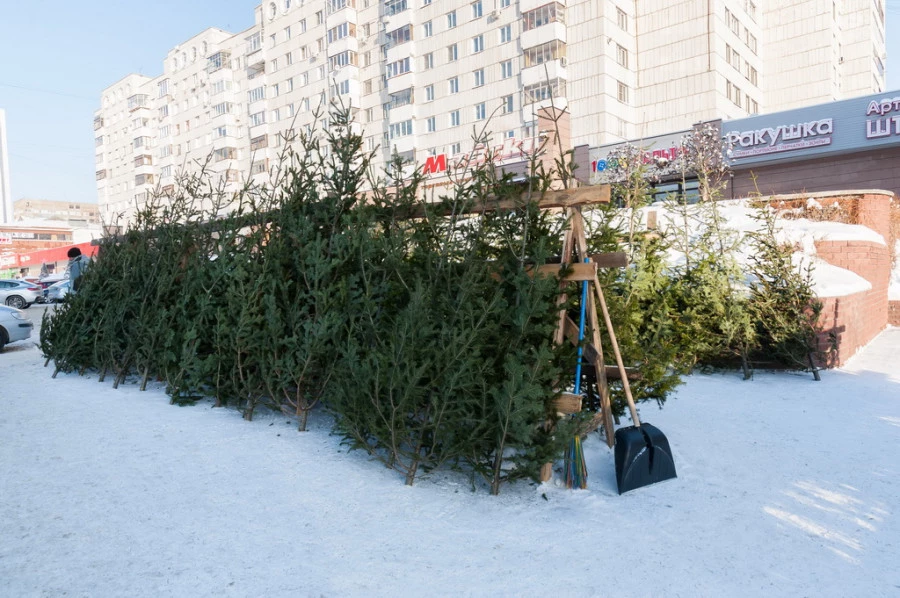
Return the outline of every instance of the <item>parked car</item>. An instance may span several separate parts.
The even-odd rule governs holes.
[[[67,279],[67,274],[50,274],[38,279],[24,279],[33,282],[42,289],[42,296],[38,298],[37,303],[46,303],[47,301],[48,288],[57,283]]]
[[[0,352],[7,343],[25,340],[29,338],[33,329],[33,324],[22,311],[6,306],[0,306]]]
[[[46,303],[54,303],[62,301],[69,292],[71,287],[70,286],[70,280],[62,280],[51,285],[51,286],[44,290],[44,298]]]
[[[9,280],[0,280],[0,302],[5,305],[18,309],[25,309],[37,301],[43,294],[40,286],[24,281],[11,279]]]

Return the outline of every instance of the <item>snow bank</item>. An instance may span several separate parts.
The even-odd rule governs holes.
[[[888,294],[891,301],[900,301],[900,239],[895,244],[895,253],[896,257],[894,270],[892,270]]]
[[[171,406],[159,384],[142,394],[133,378],[116,390],[92,376],[61,375],[53,380],[33,342],[12,343],[0,358],[0,596],[264,597],[329,596],[354,597],[407,596],[615,596],[620,598],[734,596],[795,597],[896,596],[900,583],[897,561],[900,532],[900,413],[899,328],[889,329],[840,370],[823,372],[819,383],[808,374],[760,372],[744,383],[738,373],[689,376],[663,410],[645,403],[640,416],[667,434],[679,477],[619,496],[615,490],[614,453],[593,433],[583,443],[589,475],[587,490],[565,490],[558,465],[554,480],[543,485],[515,484],[496,497],[472,489],[466,476],[450,471],[405,487],[400,476],[358,452],[348,453],[323,416],[315,413],[305,434],[284,416],[264,413],[247,423],[236,410]],[[31,307],[26,313],[38,323],[42,308]]]

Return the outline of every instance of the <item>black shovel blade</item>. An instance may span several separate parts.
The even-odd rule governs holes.
[[[618,429],[615,433],[615,459],[616,475],[619,494],[641,487],[676,477],[676,473],[674,461],[667,438],[658,428],[643,422],[640,427],[632,426]]]

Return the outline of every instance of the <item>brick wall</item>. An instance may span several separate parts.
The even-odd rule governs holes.
[[[824,206],[840,205],[840,210],[834,210],[834,220],[866,226],[883,236],[887,245],[866,241],[817,241],[816,246],[818,257],[831,264],[858,274],[872,285],[871,290],[841,297],[822,297],[823,305],[821,347],[835,344],[835,350],[824,365],[831,367],[842,365],[883,330],[889,321],[888,287],[892,265],[890,248],[894,241],[891,226],[891,193],[874,191],[843,192],[804,194],[761,198],[777,208],[791,209],[804,206],[810,196]],[[893,302],[890,308],[890,321],[900,323],[900,302]]]
[[[851,271],[866,279],[873,286],[870,290],[847,296],[823,298],[823,340],[835,343],[837,350],[826,365],[833,366],[841,365],[881,332],[888,320],[888,307],[887,294],[891,265],[891,256],[887,247],[876,243],[860,241],[821,241],[816,243],[817,255],[826,262]]]
[[[889,304],[888,319],[888,323],[893,326],[900,326],[900,301],[890,301]]]

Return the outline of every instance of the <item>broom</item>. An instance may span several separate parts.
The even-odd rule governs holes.
[[[586,467],[580,436],[577,432],[566,451],[564,456],[566,485],[567,488],[575,488],[586,489],[588,473]],[[582,293],[580,309],[579,330],[579,343],[577,352],[578,358],[576,368],[574,387],[574,395],[580,394],[583,347],[582,345],[585,330],[585,317],[588,289],[588,284],[586,280],[582,285]]]

